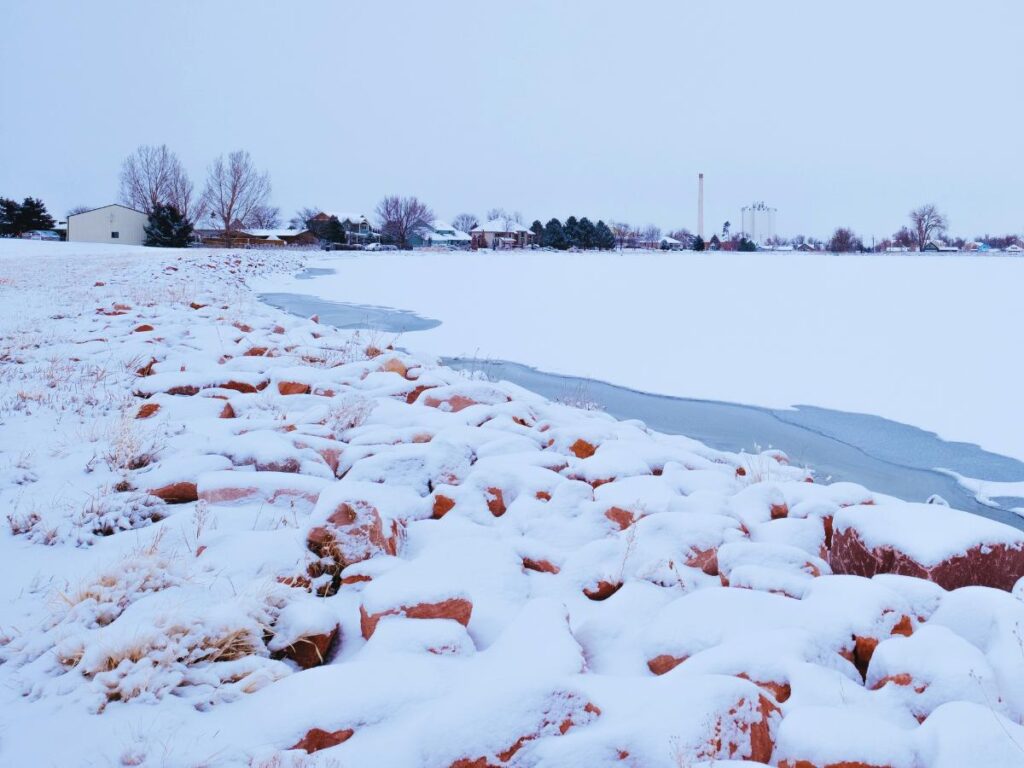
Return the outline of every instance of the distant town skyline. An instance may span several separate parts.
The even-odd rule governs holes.
[[[713,234],[728,219],[736,232],[741,208],[759,199],[778,209],[777,234],[827,237],[835,227],[850,227],[866,240],[886,237],[906,224],[910,209],[933,202],[949,217],[950,231],[966,237],[1024,231],[1019,180],[1024,176],[1018,96],[1024,4],[1008,0],[867,2],[841,6],[805,0],[676,3],[548,2],[528,0],[510,7],[466,1],[436,3],[311,2],[289,7],[266,1],[196,5],[42,0],[2,4],[0,64],[8,74],[0,88],[0,196],[40,196],[60,218],[73,206],[114,203],[120,164],[139,144],[166,144],[179,154],[198,188],[216,155],[244,148],[271,177],[274,201],[286,221],[301,206],[371,212],[379,199],[390,193],[418,195],[443,219],[498,207],[521,212],[527,221],[573,214],[697,231],[697,172],[705,172],[705,230]]]

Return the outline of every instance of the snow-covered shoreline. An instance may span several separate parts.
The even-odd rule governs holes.
[[[0,762],[21,765],[459,766],[726,766],[740,758],[786,768],[847,763],[933,768],[970,764],[1024,766],[1024,657],[1018,642],[1024,627],[1024,536],[1011,528],[941,507],[907,504],[851,483],[822,484],[777,451],[738,455],[545,399],[513,385],[470,378],[421,356],[394,350],[389,335],[341,331],[264,306],[251,291],[295,271],[300,259],[278,252],[162,251],[0,242],[0,507],[11,524],[0,536],[0,556],[8,567],[0,595],[11,606],[0,620]]]
[[[987,450],[1024,460],[1024,412],[1012,366],[1013,329],[1024,326],[1024,307],[1017,294],[1024,281],[1024,259],[1003,256],[975,257],[777,253],[640,253],[458,252],[450,253],[384,253],[362,256],[324,255],[309,262],[337,273],[299,282],[285,274],[259,283],[260,290],[315,294],[327,299],[403,308],[442,321],[440,326],[403,338],[403,345],[423,354],[512,360],[554,373],[588,377],[652,393],[782,408],[805,405],[876,415],[938,433],[945,440],[974,443]]]

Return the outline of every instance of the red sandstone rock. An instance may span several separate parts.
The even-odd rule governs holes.
[[[454,394],[444,398],[440,398],[429,396],[422,398],[423,404],[429,407],[442,408],[447,411],[454,413],[458,412],[464,409],[478,404],[476,400],[460,394]]]
[[[137,419],[144,419],[149,418],[155,414],[160,410],[160,405],[156,403],[144,403],[139,409],[136,416]]]
[[[312,728],[294,745],[289,749],[300,750],[312,753],[338,745],[345,742],[354,735],[354,730],[350,728],[333,731],[328,731],[318,728]]]
[[[523,559],[523,567],[528,570],[533,570],[539,572],[555,574],[560,572],[560,568],[547,560],[543,559],[536,559],[525,557]]]
[[[386,372],[393,372],[407,379],[408,367],[397,358],[392,357],[382,364],[380,370]]]
[[[578,439],[571,445],[569,450],[578,458],[583,459],[593,456],[596,451],[596,446],[581,438]]]
[[[612,507],[605,512],[605,517],[617,525],[620,530],[625,530],[635,522],[635,515],[631,512],[618,507]]]
[[[717,549],[712,548],[705,550],[693,550],[685,561],[687,566],[699,568],[706,574],[712,576],[719,575],[719,570],[717,556]]]
[[[870,577],[882,573],[891,573],[927,579],[948,590],[952,590],[966,586],[987,586],[1009,591],[1024,573],[1024,544],[1016,547],[1002,543],[984,544],[971,547],[961,554],[955,555],[935,564],[922,564],[895,545],[868,547],[855,527],[851,526],[834,532],[832,537],[830,561],[834,572],[838,574],[850,574]]]
[[[452,762],[449,768],[500,768],[512,760],[515,756],[528,742],[544,737],[565,735],[571,728],[590,723],[601,715],[601,709],[590,702],[586,702],[577,694],[569,692],[560,692],[555,695],[556,702],[542,717],[540,721],[531,732],[520,736],[507,747],[493,756],[465,757]]]
[[[285,395],[308,394],[310,391],[310,385],[301,383],[283,381],[278,383],[278,390],[281,395]]]
[[[499,517],[503,515],[506,511],[506,507],[502,490],[495,487],[490,487],[486,489],[487,506],[492,515]]]
[[[257,347],[255,346],[248,349],[242,356],[265,356],[268,351],[268,347]]]
[[[338,628],[337,626],[329,632],[301,638],[294,643],[273,654],[273,658],[288,658],[295,662],[303,669],[309,669],[323,664],[338,635]]]
[[[198,500],[197,487],[195,482],[181,481],[147,491],[152,495],[160,498],[167,503],[186,503]]]
[[[661,675],[670,671],[683,662],[685,658],[674,657],[668,654],[663,654],[648,660],[647,665],[651,672],[656,675]]]
[[[466,627],[469,622],[473,607],[471,602],[464,598],[451,598],[434,603],[423,603],[407,606],[402,606],[371,614],[366,611],[364,607],[360,605],[360,626],[363,637],[368,640],[372,635],[381,619],[389,615],[401,615],[413,619],[452,619]]]
[[[435,497],[432,510],[432,515],[435,519],[439,519],[449,512],[455,505],[455,501],[449,497],[440,494],[436,494]]]
[[[622,582],[611,582],[600,579],[596,585],[585,587],[583,591],[585,596],[592,600],[599,601],[607,599],[617,592],[622,586]]]
[[[219,415],[219,418],[236,418],[236,414],[233,408],[230,403],[225,403]]]
[[[135,328],[133,332],[146,332],[153,331],[154,327],[149,324],[141,324]]]

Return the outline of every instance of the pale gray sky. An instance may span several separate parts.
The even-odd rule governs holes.
[[[74,204],[103,205],[115,197],[120,160],[140,143],[166,143],[180,155],[198,184],[216,154],[243,147],[271,174],[275,201],[288,217],[300,205],[368,212],[385,193],[418,194],[444,218],[497,206],[521,211],[527,219],[578,215],[695,228],[697,171],[705,171],[707,228],[738,220],[740,207],[760,199],[778,208],[779,232],[827,235],[835,225],[850,225],[865,237],[888,234],[903,224],[910,207],[934,200],[948,215],[953,231],[965,235],[1024,230],[1024,104],[1024,3],[1019,0],[773,0],[486,2],[479,0],[423,2],[187,2],[3,0],[0,9],[0,196],[40,196],[60,215]]]

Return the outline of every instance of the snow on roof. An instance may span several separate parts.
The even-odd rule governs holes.
[[[443,239],[451,241],[464,241],[468,242],[472,239],[470,235],[462,231],[455,228],[446,222],[440,221],[434,221],[432,225],[421,230],[420,236],[426,238],[439,239]]]
[[[341,222],[347,221],[355,223],[368,222],[367,216],[354,212],[321,211],[329,217],[336,217]]]
[[[667,236],[662,236],[659,242],[663,243],[672,244],[681,244],[681,241],[674,238],[666,235]]]
[[[303,229],[288,229],[284,228],[264,229],[247,229],[244,230],[245,233],[255,237],[265,237],[275,239],[280,239],[286,237],[294,237],[305,233],[309,230]]]
[[[69,215],[68,218],[106,209],[107,208],[116,207],[145,215],[145,212],[123,205],[124,204],[110,204],[72,214]]]
[[[521,223],[508,219],[502,219],[501,218],[491,220],[483,224],[473,228],[472,232],[477,233],[495,233],[518,232],[527,232],[530,230]]]

